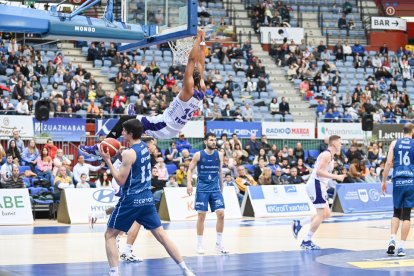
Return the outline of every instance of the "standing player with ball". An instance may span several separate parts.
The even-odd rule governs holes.
[[[195,39],[193,47],[190,52],[184,76],[183,87],[179,94],[162,114],[154,116],[145,116],[141,115],[133,116],[125,116],[121,117],[115,126],[111,130],[107,136],[109,138],[120,138],[122,131],[122,123],[128,120],[135,118],[139,120],[142,124],[144,133],[155,138],[162,139],[167,139],[177,137],[179,133],[191,118],[194,112],[198,110],[204,98],[206,89],[204,81],[205,53],[205,35],[202,29],[198,28],[198,33]],[[90,156],[95,156],[99,158],[99,145],[92,146],[79,146],[80,153]]]

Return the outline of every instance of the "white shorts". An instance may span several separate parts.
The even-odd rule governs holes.
[[[177,137],[186,124],[191,118],[194,112],[198,110],[200,101],[193,97],[189,101],[185,102],[181,101],[177,95],[169,106],[162,114],[154,116],[148,116],[138,115],[136,119],[140,120],[144,128],[144,132],[148,135],[158,139],[168,139]]]
[[[326,207],[328,202],[327,185],[326,185],[322,183],[317,179],[313,179],[315,180],[309,180],[306,185],[306,189],[309,197],[314,205],[317,209]]]

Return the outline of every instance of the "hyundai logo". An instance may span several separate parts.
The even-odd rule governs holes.
[[[103,189],[95,192],[94,191],[93,197],[95,200],[101,203],[111,203],[115,202],[115,191],[110,189]]]

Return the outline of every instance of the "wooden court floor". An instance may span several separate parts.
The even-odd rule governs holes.
[[[189,266],[198,275],[351,275],[414,275],[414,233],[410,233],[409,240],[406,244],[407,257],[388,257],[385,253],[389,237],[390,213],[383,214],[335,215],[328,222],[323,224],[313,240],[323,248],[319,251],[303,251],[299,247],[302,238],[309,228],[305,226],[297,240],[293,238],[291,230],[291,219],[259,219],[245,218],[241,220],[227,220],[224,235],[224,242],[230,253],[227,257],[214,253],[215,233],[215,221],[207,221],[204,239],[205,255],[200,256],[195,253],[196,239],[195,222],[177,222],[164,224],[171,239],[177,244]],[[105,252],[103,235],[105,230],[105,224],[99,224],[91,231],[87,225],[66,225],[48,220],[36,220],[34,226],[0,226],[0,276],[13,275],[106,275],[108,269]],[[181,275],[180,271],[164,250],[152,236],[150,232],[142,229],[134,246],[134,254],[145,259],[143,263],[121,263],[120,268],[122,275]],[[121,238],[121,249],[125,243],[126,237]]]

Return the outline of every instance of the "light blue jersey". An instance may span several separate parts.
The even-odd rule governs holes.
[[[213,154],[210,155],[205,152],[205,149],[200,152],[200,159],[197,165],[198,180],[197,187],[197,192],[212,192],[221,191],[220,180],[220,159],[218,151],[214,150]]]

